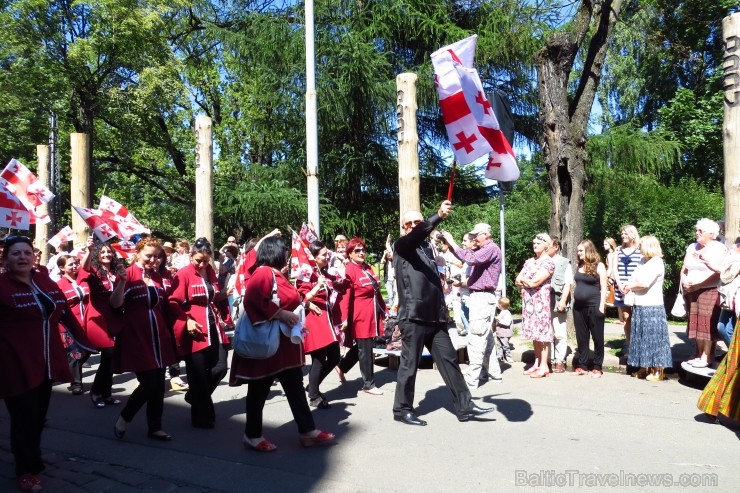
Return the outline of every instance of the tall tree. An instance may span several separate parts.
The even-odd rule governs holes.
[[[561,30],[548,35],[545,40],[545,45],[536,55],[542,135],[541,145],[544,161],[548,171],[551,201],[550,230],[559,235],[563,242],[563,250],[571,257],[575,257],[575,247],[583,236],[583,212],[586,189],[586,168],[589,158],[587,150],[587,127],[611,37],[624,0],[605,0],[599,1],[581,0],[571,22]]]

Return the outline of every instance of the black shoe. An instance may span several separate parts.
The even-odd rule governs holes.
[[[314,407],[320,409],[330,409],[331,405],[323,398],[319,397],[320,398],[308,400],[311,407]]]
[[[394,415],[394,420],[410,425],[425,426],[427,425],[427,422],[418,418],[413,412],[408,412],[403,415],[399,416],[400,415]]]
[[[458,421],[463,422],[469,421],[471,418],[481,416],[490,413],[495,409],[491,408],[482,408],[472,404],[468,409],[462,412],[457,415]]]
[[[162,431],[158,431],[160,432],[148,433],[148,438],[160,441],[168,442],[172,440],[172,436]]]
[[[207,420],[192,420],[191,424],[194,428],[207,429],[211,429],[215,428],[215,421]]]

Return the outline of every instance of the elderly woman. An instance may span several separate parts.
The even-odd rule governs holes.
[[[77,279],[79,268],[79,259],[70,255],[64,254],[57,257],[57,265],[62,276],[56,283],[62,291],[73,314],[82,327],[84,323],[84,315],[89,303],[89,292],[87,288],[78,284]],[[82,372],[82,367],[89,357],[88,353],[75,346],[74,342],[67,329],[61,326],[61,335],[64,346],[67,351],[70,367],[73,379],[69,389],[73,395],[83,395]]]
[[[615,265],[611,268],[612,278],[616,284],[614,305],[618,308],[619,321],[624,324],[625,342],[623,350],[623,355],[628,355],[630,342],[630,334],[632,307],[625,302],[625,296],[626,292],[624,289],[632,274],[642,259],[639,249],[639,234],[635,226],[631,225],[624,225],[621,229],[621,246],[617,248]]]
[[[639,248],[643,259],[636,269],[625,287],[626,292],[634,292],[634,299],[630,350],[628,358],[628,365],[638,368],[637,373],[632,376],[643,377],[650,381],[664,380],[664,369],[672,366],[672,360],[668,329],[663,297],[663,285],[665,270],[660,243],[655,236],[643,236],[640,241]]]
[[[718,270],[727,251],[723,244],[715,240],[719,233],[719,225],[711,220],[704,218],[698,221],[695,228],[696,242],[691,244],[686,251],[680,276],[681,285],[686,302],[688,318],[688,337],[695,340],[696,344],[697,357],[687,363],[698,368],[705,368],[713,363],[713,354],[714,341],[718,338],[717,327],[720,312],[718,288],[720,275]]]
[[[374,339],[383,333],[383,319],[387,309],[379,288],[379,280],[371,266],[365,262],[366,246],[362,239],[355,237],[347,245],[346,251],[350,261],[346,265],[347,288],[340,298],[340,303],[342,320],[341,325],[342,330],[346,331],[344,345],[350,348],[339,363],[340,376],[345,374],[359,361],[363,384],[362,391],[372,395],[383,395],[382,391],[375,386],[374,375],[373,346]]]
[[[179,356],[185,359],[189,384],[190,387],[184,398],[191,406],[191,424],[197,428],[213,428],[215,424],[215,409],[211,396],[227,372],[227,353],[225,346],[228,342],[214,301],[222,295],[215,270],[211,265],[212,247],[206,238],[198,238],[191,247],[190,263],[178,271],[173,281],[172,293],[169,297],[170,312],[174,317],[174,332]]]
[[[113,371],[112,367],[114,338],[121,329],[122,312],[111,307],[110,299],[114,292],[122,296],[124,285],[116,273],[119,266],[119,261],[112,247],[106,243],[95,243],[91,235],[87,241],[87,251],[82,260],[77,279],[78,284],[89,292],[90,301],[85,314],[83,327],[93,347],[100,351],[100,362],[91,387],[90,396],[93,405],[97,408],[120,404],[120,400],[112,398]]]
[[[527,260],[515,281],[515,285],[521,289],[522,301],[522,338],[534,341],[535,363],[523,372],[533,378],[540,378],[549,376],[550,371],[548,366],[549,356],[549,346],[553,339],[553,330],[550,312],[551,280],[554,269],[554,262],[547,252],[551,242],[550,236],[544,232],[536,235],[532,242],[534,257]]]
[[[574,370],[575,375],[588,375],[589,337],[593,340],[594,349],[593,362],[593,367],[590,373],[592,378],[601,378],[603,374],[605,305],[606,291],[606,269],[593,243],[589,240],[582,240],[576,248],[578,267],[574,275],[575,285],[573,296],[573,317],[577,341],[577,349],[579,357],[579,367]]]
[[[271,452],[277,450],[277,446],[262,436],[264,406],[272,384],[275,379],[279,380],[298,428],[300,445],[307,447],[332,441],[336,435],[316,429],[302,382],[303,351],[300,344],[295,344],[281,332],[279,347],[276,354],[266,359],[250,359],[234,354],[231,371],[231,385],[249,384],[246,399],[246,423],[243,443],[245,447],[260,452]],[[275,319],[291,327],[296,324],[298,318],[294,311],[301,304],[300,295],[283,273],[289,253],[282,238],[278,236],[269,236],[262,239],[256,254],[256,261],[246,287],[248,295],[244,299],[244,309],[253,325]]]
[[[312,363],[309,373],[308,395],[310,406],[321,409],[327,409],[331,407],[319,389],[321,383],[340,361],[339,335],[336,330],[335,318],[339,316],[338,312],[336,288],[343,289],[344,279],[328,274],[328,251],[325,245],[320,241],[316,240],[310,244],[309,248],[316,262],[316,267],[309,281],[297,280],[296,286],[307,307],[305,325],[307,332],[304,344],[304,350],[311,355]]]
[[[62,290],[47,276],[37,273],[34,268],[34,254],[31,240],[23,236],[7,236],[2,257],[6,271],[0,275],[0,375],[0,398],[4,400],[10,417],[10,446],[14,457],[18,488],[25,492],[33,492],[42,490],[41,480],[36,476],[44,469],[40,449],[42,433],[52,392],[52,383],[56,381],[68,382],[72,380],[65,353],[59,333],[59,326],[62,322],[79,343],[90,346],[79,323],[69,309]]]
[[[127,269],[119,268],[119,275],[125,283],[125,293],[114,292],[111,298],[111,306],[124,309],[124,327],[116,338],[114,357],[114,369],[117,373],[134,372],[139,383],[138,387],[133,391],[114,426],[114,434],[119,440],[124,437],[127,426],[146,403],[148,438],[168,442],[173,438],[162,430],[163,401],[165,392],[164,380],[166,368],[175,362],[174,342],[170,328],[166,323],[164,314],[167,298],[162,278],[156,268],[158,255],[161,245],[157,239],[145,236],[136,245],[136,261]]]

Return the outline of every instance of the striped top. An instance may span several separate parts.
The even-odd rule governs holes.
[[[619,285],[626,285],[629,279],[632,275],[634,271],[641,262],[642,258],[642,255],[638,248],[629,249],[621,248],[617,248],[616,263],[614,267],[614,274],[619,278]],[[615,293],[615,301],[619,302],[622,301],[624,297],[618,288]]]

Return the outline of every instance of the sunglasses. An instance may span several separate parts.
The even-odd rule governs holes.
[[[406,227],[410,227],[408,226],[414,225],[414,226],[419,224],[423,221],[418,219],[417,220],[409,221],[405,222],[404,225]]]
[[[364,253],[366,251],[365,248],[355,248],[353,251],[353,253]]]
[[[17,243],[26,243],[32,246],[32,242],[29,237],[20,235],[9,235],[4,238],[4,243],[5,247],[9,247]]]

